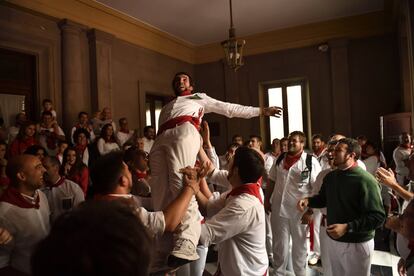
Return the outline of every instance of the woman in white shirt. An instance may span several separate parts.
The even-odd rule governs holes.
[[[116,142],[116,139],[114,133],[113,126],[110,124],[105,124],[102,129],[101,132],[100,137],[97,143],[97,147],[100,154],[100,155],[104,155],[112,151],[119,150],[121,150]]]

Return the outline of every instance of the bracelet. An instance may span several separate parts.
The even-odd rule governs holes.
[[[195,188],[190,185],[185,185],[188,187],[192,189],[195,196],[198,196],[196,195],[200,192],[198,191],[200,190],[196,191]]]

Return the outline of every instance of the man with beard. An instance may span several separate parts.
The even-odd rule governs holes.
[[[385,212],[382,203],[379,184],[372,175],[360,168],[356,162],[356,157],[360,155],[361,147],[355,139],[345,138],[339,141],[335,148],[334,155],[334,165],[338,168],[326,175],[318,195],[312,197],[299,200],[297,206],[299,211],[305,211],[307,207],[316,208],[327,208],[327,226],[326,230],[329,237],[327,244],[333,275],[353,276],[358,275],[370,275],[371,259],[374,249],[374,241],[375,229],[381,226],[385,219]]]
[[[295,131],[289,134],[289,149],[287,153],[278,158],[271,169],[269,175],[269,185],[264,204],[266,211],[272,211],[271,219],[273,240],[274,271],[275,275],[285,275],[288,258],[290,237],[292,240],[292,252],[293,268],[296,276],[306,276],[307,242],[306,244],[307,225],[301,223],[301,219],[304,213],[303,211],[299,212],[296,208],[297,200],[312,195],[312,186],[321,169],[319,163],[315,157],[307,154],[304,150],[304,146],[306,141],[305,134],[299,131]],[[270,201],[271,196],[273,198],[271,203]]]
[[[188,73],[180,72],[173,77],[172,85],[176,98],[164,106],[160,114],[158,134],[150,153],[150,165],[152,176],[150,182],[155,210],[161,210],[175,198],[183,187],[182,176],[178,171],[182,168],[195,165],[197,156],[201,146],[199,131],[203,115],[212,112],[230,117],[250,118],[262,115],[279,117],[281,113],[281,108],[275,107],[266,107],[262,108],[245,106],[218,101],[208,96],[204,93],[192,93],[193,89],[192,79]],[[176,231],[174,237],[163,236],[159,242],[163,251],[156,256],[161,260],[168,260],[169,267],[176,267],[199,258],[196,251],[201,229],[200,223],[201,219],[195,198],[193,198],[183,219]]]

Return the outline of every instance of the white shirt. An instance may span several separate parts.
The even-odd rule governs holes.
[[[332,168],[328,168],[321,171],[317,176],[313,185],[312,197],[313,196],[318,195],[323,183],[323,181],[326,175],[332,171],[334,170]],[[318,210],[320,210],[322,214],[327,215],[327,213],[326,208],[322,208]]]
[[[307,168],[306,165],[306,159],[307,153],[303,152],[299,160],[288,170],[284,170],[284,161],[283,159],[277,167],[276,162],[275,162],[270,171],[269,175],[269,179],[275,182],[274,189],[272,196],[272,215],[274,215],[273,210],[279,210],[278,215],[285,218],[292,219],[301,219],[302,213],[297,210],[297,204],[298,200],[311,196],[313,189],[313,185],[317,176],[321,170],[320,164],[314,156],[312,156],[312,171],[306,175]]]
[[[244,106],[237,104],[222,102],[208,96],[204,93],[196,93],[186,96],[179,96],[164,106],[160,114],[159,121],[159,126],[172,119],[181,116],[191,116],[200,118],[200,122],[205,113],[215,113],[223,115],[229,118],[236,117],[249,119],[250,118],[259,116],[260,112],[260,108],[254,107]]]
[[[103,155],[104,155],[112,151],[120,150],[120,149],[117,143],[113,142],[108,142],[107,144],[103,138],[99,138],[97,143],[97,147],[100,154]]]
[[[133,198],[137,205],[138,206],[136,210],[139,218],[148,231],[152,238],[153,237],[164,234],[165,229],[165,220],[164,215],[162,211],[152,212],[148,212],[145,208],[141,207],[142,203],[139,197],[136,197],[130,194],[109,194],[109,196],[122,198],[126,198],[128,199]]]
[[[398,146],[393,152],[393,157],[396,167],[396,173],[403,176],[408,176],[409,174],[409,170],[406,166],[404,162],[406,160],[408,160],[411,152],[411,149],[403,148],[405,147]]]
[[[42,189],[46,196],[48,200],[49,205],[51,214],[51,221],[53,222],[62,214],[70,210],[77,205],[85,200],[83,192],[79,185],[72,181],[68,179],[64,179],[64,182],[60,185],[56,187],[46,187]],[[60,178],[58,181],[62,180]]]
[[[118,144],[122,147],[126,141],[127,141],[133,136],[134,132],[134,131],[131,130],[127,133],[119,131],[116,134],[116,138],[118,142]]]
[[[366,167],[366,171],[370,173],[371,175],[375,176],[375,174],[376,170],[380,167],[380,163],[377,156],[374,155],[367,158],[362,161],[365,165]]]
[[[227,159],[225,154],[220,156],[219,157],[219,167],[217,167],[221,170],[229,170],[229,161]]]
[[[143,137],[144,145],[144,150],[145,152],[150,153],[152,147],[154,143],[154,140],[152,139],[148,139],[145,137]]]
[[[21,127],[15,126],[11,126],[10,128],[9,126],[8,133],[8,141],[9,145],[11,144],[16,137],[19,132],[20,128]]]
[[[9,265],[17,270],[30,274],[31,270],[30,259],[33,251],[38,242],[47,236],[50,227],[49,222],[49,218],[50,212],[48,202],[46,196],[39,190],[37,191],[39,198],[39,209],[33,208],[22,208],[6,202],[0,202],[0,226],[8,230],[13,237],[13,239],[7,245],[0,245],[0,269]]]
[[[208,180],[209,183],[212,183],[222,187],[226,189],[226,190],[230,190],[231,189],[231,185],[229,181],[228,180],[228,170],[223,170],[215,169],[207,180]]]
[[[247,194],[243,194],[226,198],[228,193],[224,193],[220,197],[210,198],[207,207],[208,218],[204,224],[202,224],[200,240],[202,244],[207,245],[214,243],[218,244],[218,259],[222,275],[227,275],[231,276],[236,275],[264,275],[268,267],[268,258],[265,243],[266,234],[265,223],[265,214],[263,205],[255,196]]]
[[[367,169],[365,164],[364,163],[364,162],[359,159],[357,161],[357,165],[361,168],[366,171]]]
[[[270,170],[273,165],[273,164],[277,159],[280,155],[276,156],[271,152],[269,152],[265,154],[265,169],[267,174],[269,174]]]

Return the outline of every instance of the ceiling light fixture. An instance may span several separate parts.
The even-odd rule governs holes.
[[[242,39],[238,40],[236,37],[236,32],[233,24],[232,9],[232,0],[229,0],[230,4],[230,20],[229,39],[222,42],[221,44],[224,50],[225,56],[226,61],[229,67],[233,69],[235,71],[243,65],[243,46],[244,46],[246,42]]]

